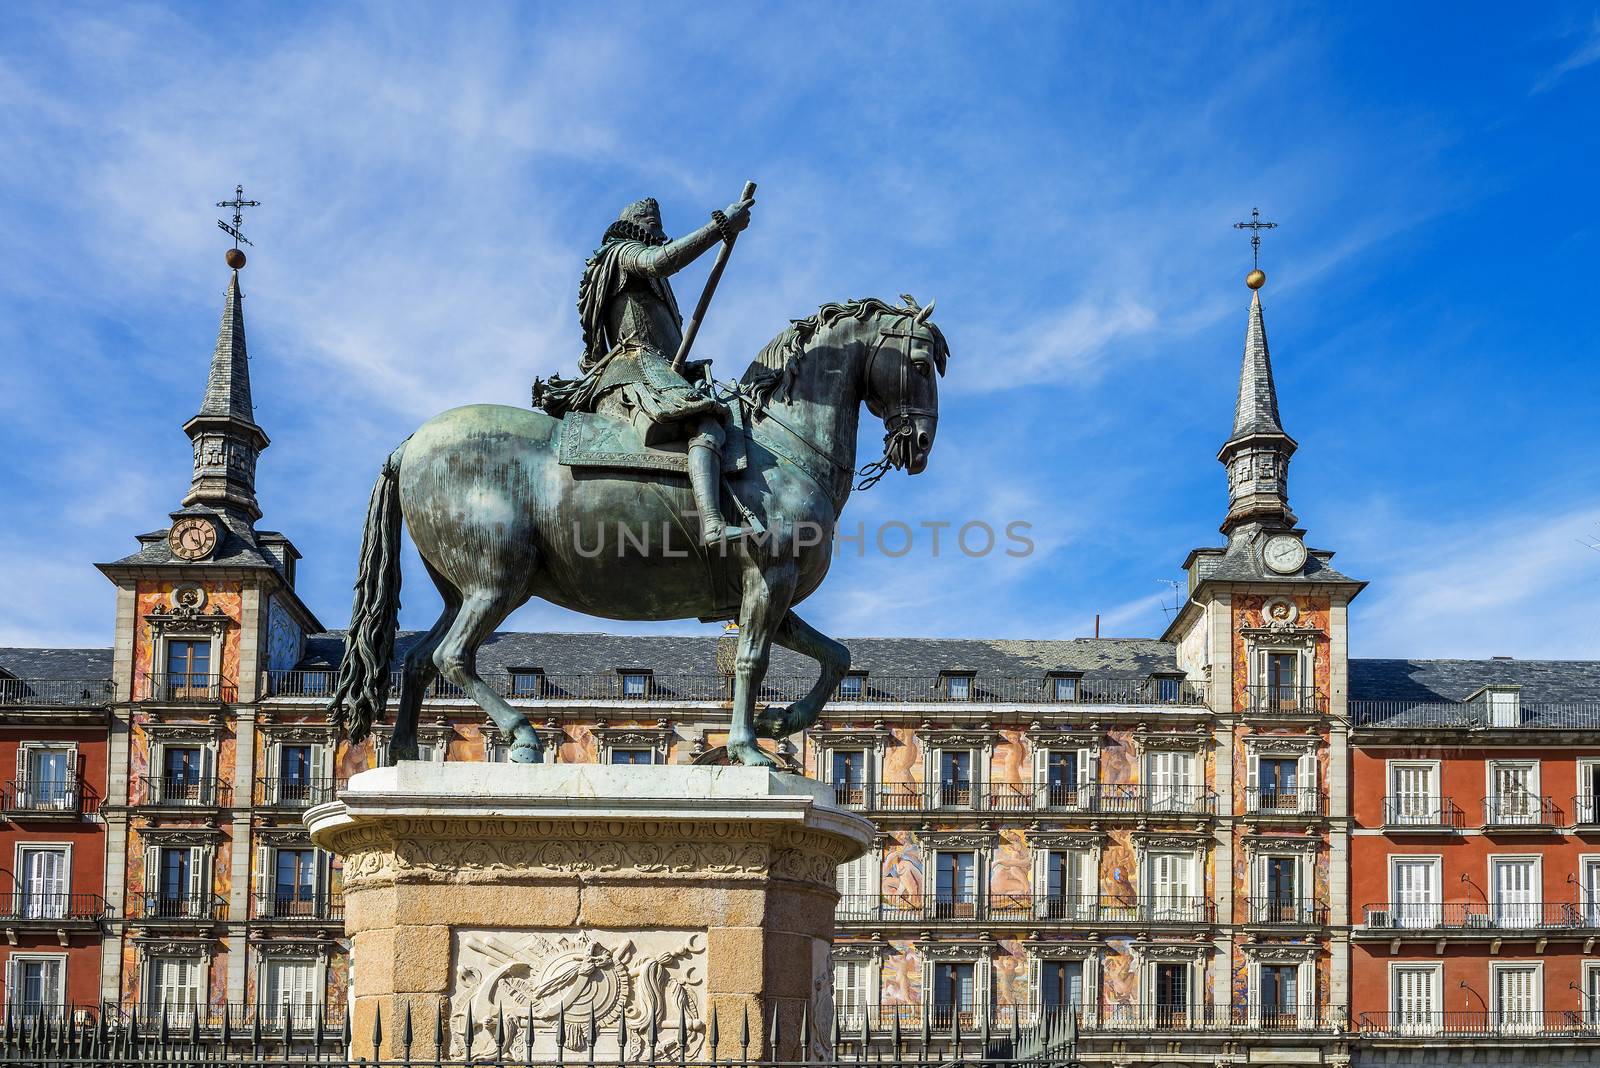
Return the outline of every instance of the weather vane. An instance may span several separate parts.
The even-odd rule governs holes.
[[[1261,222],[1259,208],[1253,208],[1250,221],[1234,223],[1236,229],[1252,231],[1251,238],[1253,269],[1247,276],[1246,283],[1252,290],[1258,290],[1265,283],[1266,275],[1259,267],[1259,252],[1261,241],[1261,231],[1276,228],[1278,224],[1274,222]]]
[[[218,207],[229,207],[233,208],[232,225],[220,219],[217,222],[218,227],[234,238],[233,247],[227,252],[225,258],[229,266],[237,270],[245,266],[246,258],[239,246],[241,242],[248,245],[253,243],[241,232],[243,208],[260,206],[261,201],[244,199],[242,184],[236,186],[235,196],[232,200],[217,202]]]

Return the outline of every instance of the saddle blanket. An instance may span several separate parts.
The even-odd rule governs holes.
[[[646,445],[638,429],[629,421],[610,414],[569,411],[563,416],[558,460],[562,465],[578,468],[658,471],[687,476],[687,446],[684,440],[667,442],[660,445]],[[746,433],[742,405],[734,402],[722,452],[722,469],[724,473],[743,471],[747,465]]]

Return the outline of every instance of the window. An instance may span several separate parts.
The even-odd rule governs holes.
[[[938,754],[939,770],[940,804],[947,806],[971,804],[972,795],[972,752],[967,750],[943,750]]]
[[[1390,798],[1387,807],[1387,823],[1400,826],[1437,826],[1443,822],[1442,805],[1438,790],[1439,770],[1437,762],[1390,762]]]
[[[1146,854],[1146,892],[1147,908],[1151,918],[1158,922],[1190,922],[1198,918],[1192,875],[1194,856],[1186,852],[1152,852]]]
[[[1391,920],[1396,927],[1423,928],[1437,926],[1440,921],[1440,899],[1439,860],[1435,858],[1396,858],[1392,859],[1391,878],[1392,898],[1395,914]]]
[[[649,697],[649,685],[650,677],[648,673],[622,673],[621,684],[623,698],[642,699]]]
[[[11,1017],[20,1020],[41,1014],[49,1016],[64,1007],[66,959],[64,955],[14,954],[7,961],[5,978],[6,1006]]]
[[[864,790],[866,778],[867,754],[863,750],[834,750],[831,754],[831,782],[835,790],[836,799],[840,804],[859,805],[865,803]]]
[[[1046,960],[1041,963],[1040,974],[1041,978],[1040,1003],[1046,1011],[1081,1007],[1084,1003],[1084,962],[1080,960]]]
[[[1298,996],[1299,968],[1297,964],[1279,964],[1260,965],[1259,1018],[1260,1025],[1267,1028],[1296,1027],[1299,1020]]]
[[[938,961],[933,966],[934,990],[934,1003],[936,1011],[946,1016],[974,1011],[976,998],[976,964],[971,962],[952,962]]]
[[[1252,918],[1257,922],[1274,923],[1296,923],[1302,921],[1301,906],[1298,890],[1300,860],[1294,856],[1263,856],[1261,860],[1262,872],[1259,896],[1261,903],[1258,915]]]
[[[25,846],[18,849],[20,905],[20,912],[23,917],[31,919],[62,918],[68,916],[68,884],[69,874],[68,851],[65,846]]]
[[[865,676],[858,674],[847,674],[840,679],[836,697],[840,700],[862,700],[865,690]]]
[[[77,751],[72,746],[41,746],[24,743],[18,750],[18,779],[15,798],[18,808],[37,811],[69,811],[77,806]]]
[[[1591,1030],[1600,1027],[1600,962],[1589,961],[1583,964],[1583,1016],[1584,1022]]]
[[[202,1002],[202,960],[191,957],[158,957],[150,957],[146,962],[144,1004],[145,1011],[150,1020],[157,1021],[164,1016],[172,1026],[186,1026],[191,1016]]]
[[[936,914],[943,917],[970,917],[975,915],[977,898],[977,854],[972,851],[940,851],[935,854],[936,884]]]
[[[648,765],[654,763],[654,754],[652,750],[645,748],[615,748],[610,751],[610,763],[614,765]]]
[[[175,639],[168,641],[166,649],[166,661],[167,683],[173,696],[183,696],[198,690],[201,695],[209,688],[211,644],[209,639]]]
[[[145,884],[145,904],[147,916],[177,918],[209,918],[211,914],[209,848],[201,846],[152,846],[146,850]]]
[[[1258,762],[1256,810],[1264,812],[1294,812],[1300,809],[1300,797],[1298,789],[1300,759],[1293,757],[1261,757]]]
[[[1044,885],[1046,890],[1045,915],[1050,918],[1090,921],[1095,920],[1098,909],[1098,886],[1093,862],[1095,857],[1089,849],[1060,849],[1048,851],[1044,857]]]
[[[1520,725],[1520,693],[1515,689],[1504,690],[1489,689],[1485,694],[1488,707],[1490,727],[1515,727]]]
[[[1190,962],[1157,962],[1154,966],[1154,994],[1155,1026],[1163,1028],[1183,1028],[1187,1026],[1189,1016]]]
[[[161,780],[155,799],[164,804],[203,805],[210,803],[212,790],[207,772],[209,764],[208,751],[205,747],[186,745],[163,745],[161,751]]]
[[[1394,965],[1390,970],[1392,1029],[1403,1034],[1430,1034],[1438,1031],[1442,1022],[1439,1008],[1440,1000],[1441,965]]]
[[[835,914],[840,918],[859,919],[870,919],[875,913],[878,902],[874,867],[878,862],[877,854],[870,852],[837,868],[836,883],[840,897]]]
[[[1160,676],[1155,679],[1156,698],[1159,703],[1176,703],[1180,700],[1181,688],[1181,679],[1168,676]]]
[[[1493,920],[1496,926],[1526,929],[1539,926],[1541,918],[1539,865],[1536,857],[1491,858],[1492,875],[1491,882]]]
[[[1087,750],[1065,749],[1061,750],[1051,750],[1045,755],[1046,804],[1058,807],[1084,807],[1089,799],[1086,793],[1089,775],[1089,754]]]
[[[835,1011],[841,1019],[841,1027],[847,1031],[859,1030],[862,1015],[869,1005],[869,970],[867,961],[850,960],[836,962],[834,982]]]
[[[1534,1033],[1542,1027],[1542,994],[1541,969],[1539,964],[1491,964],[1491,1012],[1495,1029],[1501,1032]]]
[[[1486,816],[1492,825],[1528,825],[1538,823],[1541,817],[1538,780],[1539,765],[1537,761],[1491,761],[1489,765],[1489,795]]]
[[[1079,697],[1079,678],[1075,676],[1054,676],[1051,680],[1054,701],[1061,703],[1067,703],[1076,702]]]
[[[273,860],[271,900],[261,903],[271,910],[268,914],[275,917],[307,915],[315,915],[317,907],[319,862],[316,849],[306,848],[277,848]]]
[[[1591,825],[1600,824],[1600,760],[1579,761],[1577,769],[1577,794],[1575,800],[1575,822],[1580,825]]]
[[[972,675],[957,674],[945,675],[945,685],[946,697],[953,701],[972,701],[973,685],[973,679]]]
[[[1156,751],[1147,755],[1146,772],[1148,787],[1147,802],[1153,811],[1168,812],[1194,811],[1200,794],[1194,787],[1194,754],[1180,751]]]
[[[286,1018],[292,1023],[309,1022],[320,1003],[319,962],[315,959],[268,959],[264,962],[261,977],[263,1022],[280,1023]]]
[[[1600,926],[1600,857],[1587,856],[1582,858],[1580,865],[1581,875],[1581,906],[1583,910],[1583,926],[1593,927]]]
[[[524,670],[511,670],[510,676],[509,696],[535,698],[542,695],[543,672]]]
[[[1299,663],[1300,657],[1298,652],[1268,651],[1264,653],[1265,661],[1265,682],[1269,708],[1275,711],[1297,711],[1299,704]]]

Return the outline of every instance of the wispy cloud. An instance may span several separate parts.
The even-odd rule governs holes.
[[[1534,84],[1529,93],[1536,94],[1549,90],[1567,75],[1600,61],[1600,14],[1592,18],[1587,34],[1577,48],[1561,61],[1542,74]]]

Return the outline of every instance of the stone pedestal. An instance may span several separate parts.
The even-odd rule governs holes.
[[[616,1058],[620,1020],[637,1042],[656,1024],[658,1060],[675,1059],[681,1042],[692,1059],[711,1054],[706,1036],[713,1011],[719,1023],[718,1055],[735,1056],[746,1012],[753,1041],[763,1042],[776,1007],[784,1055],[800,1053],[801,1006],[808,1005],[815,1037],[824,1036],[833,1011],[829,955],[834,923],[836,866],[864,853],[873,831],[871,823],[836,806],[826,785],[797,776],[744,767],[462,764],[405,763],[356,775],[339,801],[313,808],[305,817],[314,842],[342,856],[346,931],[352,940],[353,1056],[398,1056],[403,1017],[410,1011],[414,1057],[433,1057],[436,1013],[448,1021],[447,1055],[462,1056],[469,1005],[474,1025],[472,1051],[489,1052],[503,1010],[508,1055],[524,1056],[531,1008],[534,1059],[555,1060],[559,1020],[566,1061],[586,1057],[591,1014],[598,1027],[597,1058]],[[381,1010],[382,1048],[373,1049],[373,1016]]]

